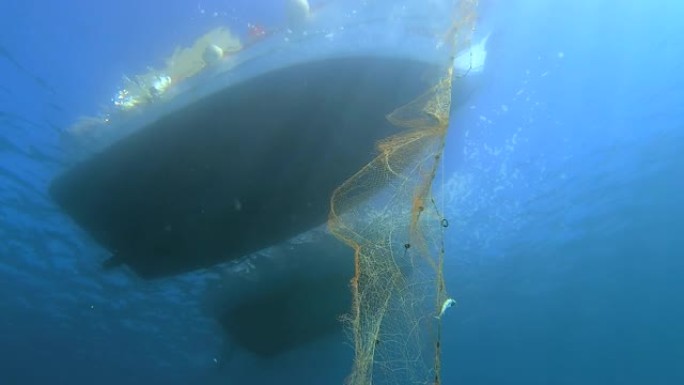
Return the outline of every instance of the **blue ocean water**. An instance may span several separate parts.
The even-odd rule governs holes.
[[[480,29],[491,32],[486,68],[471,99],[455,111],[444,162],[446,213],[452,223],[447,232],[446,283],[459,305],[444,316],[443,346],[443,384],[684,384],[684,296],[682,247],[684,223],[684,109],[680,108],[684,95],[684,6],[675,1],[481,1]],[[193,2],[78,2],[2,2],[0,15],[0,384],[182,384],[341,383],[350,368],[351,351],[332,340],[320,341],[267,363],[246,359],[226,370],[213,362],[221,348],[220,332],[198,305],[204,290],[196,273],[154,282],[137,281],[121,271],[103,272],[99,265],[108,255],[51,203],[46,191],[50,180],[65,168],[59,134],[80,115],[95,111],[115,92],[122,73],[142,72],[150,59],[167,56],[168,47],[188,43],[214,25],[280,24],[282,4],[215,1]]]

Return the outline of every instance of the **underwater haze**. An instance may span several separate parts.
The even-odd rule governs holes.
[[[488,35],[486,64],[467,99],[453,109],[443,165],[434,190],[447,218],[445,278],[456,305],[442,316],[442,384],[684,385],[684,6],[680,1],[558,0],[480,0],[476,39]],[[228,25],[242,38],[249,38],[247,24],[280,25],[285,19],[283,1],[69,1],[38,0],[31,2],[0,2],[0,385],[29,384],[343,384],[352,367],[353,347],[342,333],[333,333],[267,360],[226,346],[221,328],[208,313],[206,292],[215,281],[215,272],[202,270],[157,280],[143,281],[124,269],[103,270],[102,263],[111,256],[68,217],[48,196],[50,181],[69,167],[62,134],[80,116],[97,112],[116,93],[122,74],[143,72],[149,63],[169,55],[175,45],[190,45],[196,37],[217,26]],[[347,0],[311,1],[312,9],[331,9]],[[350,1],[345,6],[363,8],[373,1]]]

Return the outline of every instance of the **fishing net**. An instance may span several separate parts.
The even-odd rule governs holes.
[[[449,300],[443,276],[444,245],[443,232],[448,225],[432,195],[432,187],[440,164],[450,118],[453,74],[453,61],[456,52],[468,47],[474,27],[477,0],[461,0],[454,7],[449,26],[442,36],[444,63],[431,88],[408,104],[400,107],[386,116],[390,122],[404,129],[402,133],[378,144],[379,155],[335,191],[331,199],[331,209],[328,223],[331,232],[354,249],[355,274],[350,284],[353,298],[351,311],[344,319],[355,349],[354,365],[346,383],[353,385],[384,384],[440,384],[440,353],[441,315],[445,303]]]

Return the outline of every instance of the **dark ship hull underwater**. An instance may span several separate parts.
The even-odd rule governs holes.
[[[372,57],[350,57],[297,64],[260,75],[214,93],[176,110],[145,126],[71,168],[52,182],[50,194],[64,212],[113,255],[106,266],[126,265],[142,278],[149,279],[174,275],[232,260],[287,240],[326,221],[331,194],[336,188],[374,158],[376,142],[401,131],[386,120],[386,114],[409,102],[427,90],[431,84],[422,79],[435,71],[431,64],[407,59]]]
[[[247,351],[260,358],[269,359],[327,337],[333,337],[336,333],[341,338],[342,324],[339,318],[351,310],[352,298],[349,283],[354,274],[354,262],[349,248],[331,235],[312,243],[280,246],[270,250],[268,258],[260,257],[249,259],[253,269],[246,273],[226,272],[204,295],[204,309],[207,315],[214,319],[225,335],[224,350],[220,357],[221,365],[229,363],[231,355],[237,350]]]

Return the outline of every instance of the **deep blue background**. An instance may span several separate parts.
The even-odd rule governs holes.
[[[675,1],[582,1],[481,0],[481,30],[491,31],[487,66],[475,95],[455,113],[446,155],[445,182],[449,216],[447,282],[459,305],[444,316],[444,384],[684,384],[684,259],[681,251],[684,245],[684,108],[684,6]],[[350,350],[329,340],[267,364],[247,359],[229,370],[218,370],[212,362],[220,348],[220,333],[197,305],[203,291],[197,274],[153,283],[139,282],[120,272],[102,273],[98,263],[107,256],[54,207],[45,193],[50,179],[63,169],[59,133],[80,115],[93,113],[115,93],[122,74],[141,73],[151,61],[167,56],[176,44],[186,45],[212,27],[228,24],[244,35],[247,21],[271,26],[282,22],[282,7],[278,2],[178,1],[95,1],[0,2],[0,384],[97,384],[282,383],[341,383],[350,365]]]

